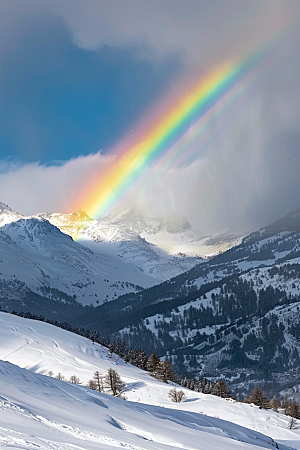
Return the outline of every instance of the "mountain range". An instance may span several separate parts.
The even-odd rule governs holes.
[[[123,217],[117,216],[107,217],[103,220],[91,220],[82,210],[71,214],[46,213],[25,217],[15,212],[5,205],[0,203],[0,268],[2,276],[1,282],[5,284],[7,297],[10,286],[13,291],[17,292],[14,286],[20,282],[25,283],[26,289],[53,299],[71,297],[83,305],[98,305],[111,300],[126,292],[136,292],[182,273],[199,263],[203,259],[195,254],[201,247],[212,253],[219,251],[218,247],[204,243],[210,239],[193,231],[187,222],[176,216],[157,219],[148,219],[140,215],[135,230],[133,226],[137,211],[128,211]],[[182,248],[189,247],[193,249],[190,255],[179,251],[175,254],[143,237],[141,232],[142,226],[150,236],[157,238],[158,232],[162,232],[172,240],[175,248],[175,243],[181,242]],[[230,245],[233,237],[229,237],[228,242],[223,238],[223,245]]]
[[[2,204],[0,215],[0,268],[1,272],[0,293],[0,306],[6,310],[29,311],[60,321],[67,321],[79,327],[84,327],[124,341],[131,347],[144,348],[148,354],[154,352],[171,362],[178,373],[192,377],[203,375],[213,379],[224,377],[236,393],[246,395],[254,385],[261,385],[269,393],[288,393],[298,397],[300,382],[299,372],[300,302],[299,294],[300,254],[300,209],[291,213],[270,225],[243,237],[236,232],[224,232],[208,237],[194,231],[184,218],[169,215],[163,218],[149,218],[134,210],[114,212],[100,220],[91,220],[82,210],[72,214],[46,213],[26,218]]]

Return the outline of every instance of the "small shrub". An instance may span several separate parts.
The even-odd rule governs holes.
[[[183,399],[185,395],[183,391],[181,390],[177,390],[176,388],[172,388],[169,392],[168,395],[173,402],[180,403]]]

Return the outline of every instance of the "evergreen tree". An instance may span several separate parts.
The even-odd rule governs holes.
[[[166,383],[167,383],[168,380],[173,380],[175,377],[171,364],[166,361],[162,361],[164,362],[160,362],[156,369],[156,377],[162,381]]]
[[[275,412],[278,412],[279,403],[276,398],[275,396],[270,400],[269,404],[270,408]]]
[[[300,418],[300,409],[298,403],[294,401],[288,401],[286,406],[285,409],[285,414],[290,416],[295,419],[298,418]]]
[[[250,403],[252,403],[260,407],[261,408],[266,408],[268,405],[268,401],[266,397],[262,391],[259,387],[255,387],[252,392],[248,399]]]
[[[147,361],[146,368],[147,366],[147,371],[151,373],[152,375],[156,377],[157,375],[157,370],[161,362],[159,358],[156,354],[154,354],[154,353],[150,355]]]
[[[212,392],[212,394],[223,398],[227,398],[230,396],[231,392],[226,383],[223,379],[221,379],[217,381],[213,387]]]

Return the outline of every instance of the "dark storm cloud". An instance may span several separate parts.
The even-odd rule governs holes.
[[[8,157],[14,150],[21,160],[74,160],[58,167],[42,167],[37,164],[17,168],[7,161],[1,166],[6,173],[0,177],[1,193],[7,185],[17,187],[6,192],[3,200],[22,212],[33,213],[42,209],[63,210],[78,186],[78,174],[84,159],[75,156],[95,152],[109,145],[138,125],[142,113],[179,78],[183,84],[190,73],[202,75],[209,72],[217,63],[242,58],[252,51],[268,45],[265,51],[272,63],[265,67],[262,59],[260,75],[241,99],[233,114],[226,118],[225,124],[211,141],[205,155],[199,150],[199,157],[189,167],[173,168],[157,177],[157,183],[141,188],[143,178],[138,185],[139,193],[138,202],[148,211],[163,212],[170,207],[186,215],[194,225],[206,232],[242,221],[253,227],[263,225],[300,206],[298,195],[300,178],[300,93],[299,89],[300,69],[300,18],[300,2],[296,0],[171,0],[157,1],[89,0],[13,1],[0,4],[0,57],[1,61],[0,84],[1,97],[0,124],[0,142],[2,154]],[[89,175],[100,163],[100,155],[88,155],[85,166]],[[23,212],[18,187],[25,186],[30,200]],[[29,180],[36,172],[40,190],[32,190]],[[66,177],[68,183],[58,182],[51,193],[51,178]],[[150,168],[144,178],[151,181],[154,168]],[[133,189],[134,202],[137,196]]]

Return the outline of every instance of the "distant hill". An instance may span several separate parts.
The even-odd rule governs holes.
[[[299,371],[300,365],[299,351],[300,321],[300,216],[298,210],[271,225],[251,234],[235,247],[200,264],[188,271],[161,284],[135,294],[126,294],[112,302],[96,308],[92,317],[88,311],[79,320],[88,327],[101,329],[105,333],[121,337],[131,346],[143,345],[149,353],[155,351],[161,356],[168,355],[179,372],[196,376],[200,373],[209,377],[226,377],[235,391],[245,393],[255,384],[263,384],[268,392],[273,393],[300,383]]]

